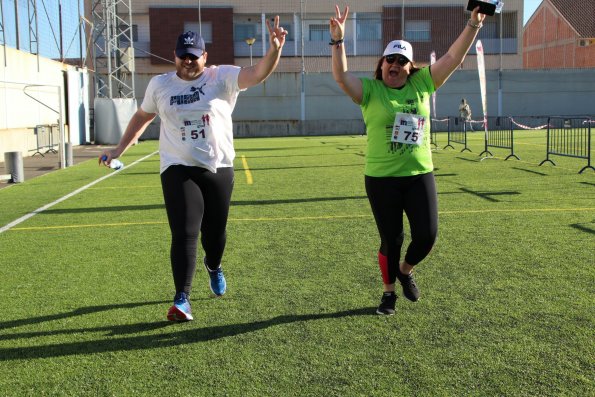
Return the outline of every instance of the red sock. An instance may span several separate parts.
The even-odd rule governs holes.
[[[379,266],[384,284],[390,284],[389,274],[388,269],[388,261],[387,256],[383,255],[382,253],[378,252],[378,260]]]

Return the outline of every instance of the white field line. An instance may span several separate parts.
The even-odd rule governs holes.
[[[64,201],[89,188],[94,185],[116,174],[129,167],[131,167],[140,162],[158,153],[158,150],[152,153],[140,159],[139,159],[127,166],[126,166],[120,170],[112,172],[70,193],[25,215],[19,218],[12,222],[7,224],[0,229],[0,234],[44,211],[63,201]]]

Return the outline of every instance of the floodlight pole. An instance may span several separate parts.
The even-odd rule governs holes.
[[[500,52],[499,57],[498,85],[498,116],[501,117],[502,115],[502,84],[503,50],[503,19],[502,12],[500,12],[499,19],[500,19],[499,34],[500,35],[499,40],[500,47],[499,52]]]
[[[15,23],[16,29],[15,27],[16,39],[16,49],[20,51],[20,47],[19,22],[19,15],[18,11],[19,9],[18,4],[18,0],[14,0],[15,19]],[[5,43],[2,44],[6,45]]]
[[[5,23],[3,7],[2,4],[4,3],[0,0],[0,23],[1,21],[0,32],[2,41],[3,49],[4,60],[4,64],[5,68],[7,66],[6,53],[6,44],[5,27]]]
[[[300,0],[301,12],[301,30],[300,34],[301,38],[301,91],[300,95],[301,113],[300,111],[301,129],[302,135],[305,135],[305,121],[306,117],[305,104],[305,69],[304,46],[304,31],[305,23],[304,19],[305,15],[305,7],[304,0]]]
[[[63,41],[63,30],[62,9],[62,2],[63,1],[59,0],[58,5],[58,12],[59,32],[59,44],[60,50],[59,48],[60,56],[60,62],[64,62]]]
[[[28,10],[29,32],[29,44],[30,52],[36,55],[37,61],[37,70],[39,73],[40,69],[39,39],[38,30],[37,7],[37,0],[29,0],[27,4],[28,4]]]
[[[404,40],[405,38],[405,17],[404,12],[405,0],[402,0],[401,20],[401,39]]]

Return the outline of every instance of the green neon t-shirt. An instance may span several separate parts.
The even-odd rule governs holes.
[[[367,147],[365,175],[374,177],[397,176],[409,176],[427,173],[433,171],[430,136],[430,98],[435,89],[429,67],[425,67],[409,77],[405,86],[400,89],[394,89],[386,86],[381,80],[362,78],[363,90],[363,96],[360,106],[366,127],[367,133]],[[395,142],[392,139],[396,113],[416,114],[426,119],[423,125],[423,140],[421,145]]]

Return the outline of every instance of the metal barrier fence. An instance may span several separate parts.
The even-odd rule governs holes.
[[[54,130],[58,128],[57,123],[52,125],[37,125],[33,127],[36,138],[36,149],[32,149],[29,151],[35,151],[32,156],[34,156],[38,154],[44,157],[44,154],[51,153],[58,153],[54,147],[59,147],[58,142],[54,143]],[[41,153],[43,149],[46,149],[45,152]]]
[[[471,152],[467,145],[467,122],[459,117],[448,116],[449,121],[448,138],[447,145],[443,148],[445,149],[449,147],[454,149],[451,143],[456,143],[464,145],[464,147],[461,152],[467,151]]]
[[[595,122],[587,117],[581,118],[553,117],[549,117],[547,131],[547,150],[546,159],[539,164],[540,166],[547,162],[556,165],[553,160],[550,159],[550,155],[578,158],[587,160],[587,165],[580,170],[579,174],[589,168],[595,170],[591,163],[591,124]]]
[[[442,119],[431,119],[430,128],[431,132],[430,137],[430,143],[434,148],[439,149],[437,137],[437,132],[450,132],[450,118],[449,117]]]
[[[485,146],[484,150],[480,155],[486,154],[493,157],[493,154],[489,151],[489,147],[493,148],[510,149],[510,154],[504,159],[507,160],[512,157],[520,160],[518,156],[514,153],[514,142],[513,123],[511,117],[487,117],[487,132],[485,138]]]

